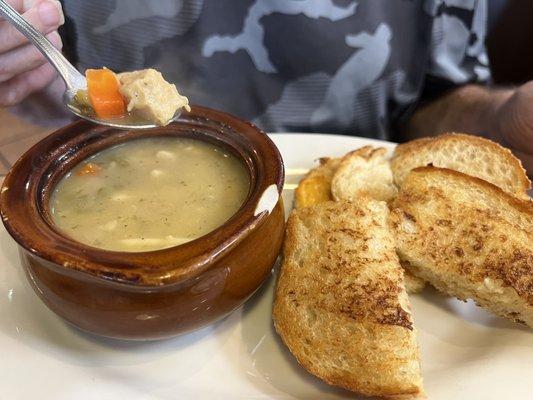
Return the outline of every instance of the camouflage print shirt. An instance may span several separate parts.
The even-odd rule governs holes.
[[[340,133],[389,139],[398,122],[407,117],[418,103],[440,93],[447,88],[473,81],[487,81],[489,77],[484,42],[486,30],[487,0],[151,0],[63,0],[67,23],[68,42],[72,45],[73,57],[81,69],[106,66],[116,71],[131,70],[152,67],[157,69],[194,103],[223,110],[254,122],[268,131],[298,131]]]

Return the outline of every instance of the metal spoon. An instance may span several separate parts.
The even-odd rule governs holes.
[[[113,119],[101,119],[79,105],[75,100],[75,96],[78,90],[87,90],[87,83],[85,78],[45,37],[32,26],[17,12],[8,4],[4,0],[0,0],[0,14],[20,32],[30,40],[56,69],[66,84],[66,90],[63,96],[63,101],[67,108],[76,115],[94,123],[122,129],[144,129],[157,127],[152,122],[137,118],[128,117]],[[171,121],[177,119],[180,114],[180,110],[178,110]]]

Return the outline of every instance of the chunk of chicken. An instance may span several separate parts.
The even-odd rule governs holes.
[[[176,86],[165,81],[161,73],[153,69],[146,69],[137,71],[120,73],[117,76],[121,85],[119,91],[125,97],[127,104],[127,110],[143,118],[151,121],[159,125],[166,125],[173,117],[178,109],[183,108],[190,111],[187,97],[180,95],[176,88]]]

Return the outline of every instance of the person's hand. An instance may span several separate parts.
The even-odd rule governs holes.
[[[520,158],[529,175],[533,176],[533,80],[514,90],[512,94],[508,97],[498,109],[495,116],[497,129],[495,139],[499,141],[505,146],[510,148],[516,156]]]
[[[35,47],[29,43],[27,39],[6,21],[0,17],[0,107],[12,106],[18,104],[31,94],[41,90],[58,77],[55,70]],[[64,23],[64,17],[59,0],[6,0],[10,5],[21,14],[27,21],[48,38],[54,46],[60,49],[62,44],[57,28]]]

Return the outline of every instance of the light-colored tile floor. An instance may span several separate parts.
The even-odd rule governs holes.
[[[10,113],[8,110],[0,108],[0,175],[5,175],[14,162],[29,148],[55,129],[41,126],[27,122]]]

